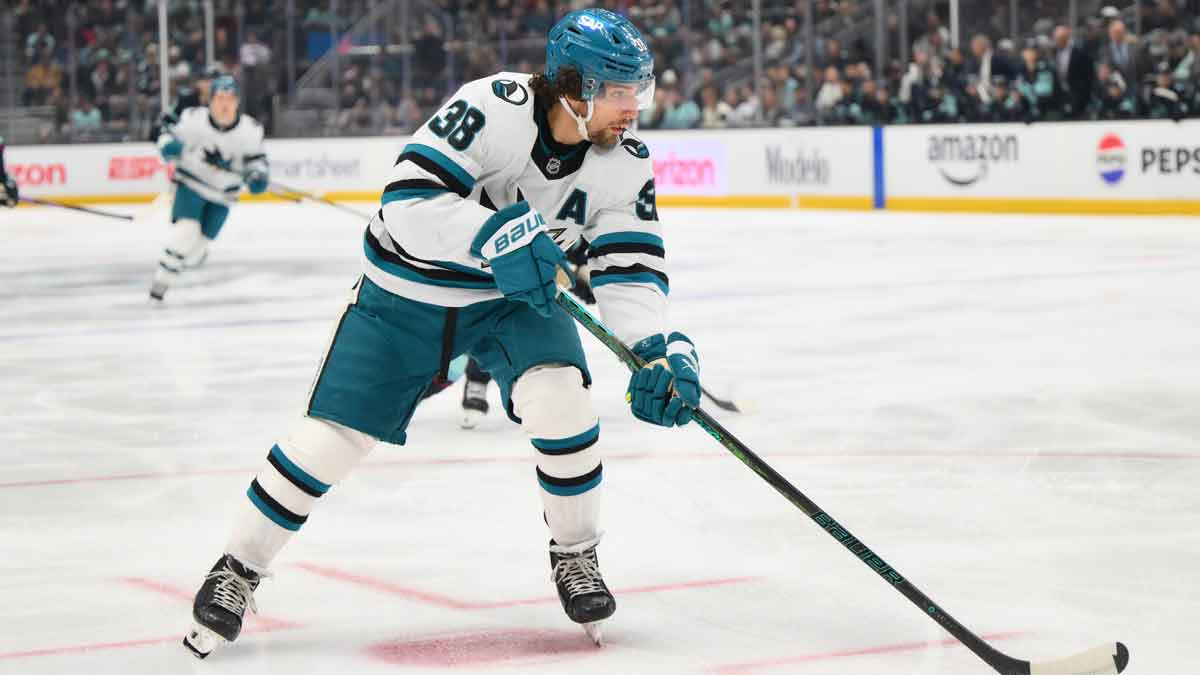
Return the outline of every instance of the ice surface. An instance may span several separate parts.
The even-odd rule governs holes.
[[[194,589],[221,551],[235,507],[275,439],[299,413],[334,320],[356,275],[362,223],[321,205],[246,204],[235,209],[206,266],[153,309],[146,296],[164,225],[160,218],[128,224],[50,208],[0,212],[0,673],[37,674],[539,672],[546,673],[983,674],[991,671],[697,428],[658,430],[634,421],[623,407],[626,377],[617,361],[586,334],[607,469],[603,568],[620,604],[599,650],[565,618],[553,595],[530,446],[495,410],[473,432],[458,429],[458,386],[419,409],[406,447],[380,446],[350,479],[327,495],[258,593],[260,613],[236,644],[199,663],[180,646]],[[1200,223],[1196,220],[664,210],[671,272],[672,324],[696,340],[708,389],[756,404],[750,416],[714,412],[734,433],[968,627],[1019,658],[1057,658],[1118,638],[1131,646],[1130,673],[1188,673],[1200,605],[1200,339]]]

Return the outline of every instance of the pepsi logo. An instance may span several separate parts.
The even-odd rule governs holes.
[[[1115,134],[1109,133],[1100,140],[1097,152],[1097,167],[1101,178],[1106,184],[1115,185],[1124,178],[1127,159],[1127,149],[1122,139]]]

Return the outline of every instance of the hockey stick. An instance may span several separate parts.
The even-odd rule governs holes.
[[[810,499],[802,493],[703,410],[699,408],[693,411],[693,417],[702,428],[751,469],[899,592],[991,667],[1003,675],[1110,675],[1122,672],[1128,664],[1129,652],[1125,645],[1119,642],[1106,644],[1060,660],[1033,662],[1016,659],[998,651],[961,624]],[[604,344],[634,372],[646,363],[626,346],[594,316],[566,293],[559,291],[556,302],[587,330]]]
[[[295,189],[273,181],[269,185],[272,193],[282,197],[296,199],[297,201],[301,198],[322,203],[364,219],[369,219],[369,216],[357,210],[308,192]]]
[[[736,404],[733,400],[727,399],[721,399],[710,392],[701,385],[701,393],[720,409],[732,412],[743,412],[743,409]]]
[[[131,221],[135,219],[132,215],[121,214],[58,202],[29,197],[21,196],[18,201],[34,204],[49,206],[78,211],[100,216]]]

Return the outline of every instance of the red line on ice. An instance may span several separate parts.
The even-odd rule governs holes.
[[[105,650],[123,649],[169,643],[181,643],[188,617],[181,617],[180,632],[171,636],[147,638],[132,640],[76,645],[0,653],[0,660],[39,657],[45,657]],[[193,591],[151,579],[140,577],[124,577],[116,581],[175,599],[190,602],[193,596]],[[264,633],[302,627],[298,623],[256,614],[250,614],[243,634],[256,633]]]
[[[1161,461],[1200,461],[1200,453],[1124,452],[1017,451],[1009,452],[1002,451],[978,453],[967,451],[915,451],[897,452],[875,451],[866,452],[797,451],[791,452],[764,453],[765,460],[802,459],[868,459],[893,458],[898,460],[909,458],[982,459],[1097,459]],[[0,482],[0,489],[38,487],[121,481],[170,479],[237,474],[251,476],[258,470],[249,468],[231,468],[227,469],[186,470],[171,472],[154,472],[6,482]],[[378,468],[413,466],[507,464],[530,464],[534,457],[500,457],[422,458],[364,463],[363,467]],[[724,459],[727,455],[718,452],[662,453],[605,453],[605,460],[619,460],[638,461],[707,460]]]
[[[389,640],[369,645],[365,651],[371,658],[393,665],[413,667],[438,668],[472,667],[476,668],[504,666],[510,668],[538,666],[567,661],[567,657],[595,654],[599,651],[591,641],[575,631],[517,629],[507,629],[463,632]]]
[[[559,602],[557,596],[544,596],[522,599],[484,602],[460,600],[449,596],[430,592],[335,568],[308,563],[296,563],[295,566],[317,575],[358,585],[418,602],[452,609],[467,610],[493,609],[534,604],[547,604]],[[762,577],[735,577],[614,589],[614,595],[648,593],[710,587],[757,581]]]
[[[196,591],[142,577],[124,577],[117,580],[125,584],[138,587],[176,599],[191,603]],[[247,613],[245,632],[265,632],[277,630],[298,628],[302,626],[297,623],[256,613]]]
[[[903,643],[811,654],[752,662],[717,666],[713,670],[720,675],[733,675],[805,663],[863,656],[884,655],[907,652],[921,651],[936,647],[955,647],[963,645],[955,638],[947,638],[939,641]],[[1007,640],[1027,635],[1027,632],[1002,632],[980,636],[985,640],[991,642]]]
[[[98,643],[22,651],[0,653],[0,660],[64,655],[66,654],[115,649],[121,649],[173,642],[182,641],[182,633],[168,637],[160,637],[118,642]]]

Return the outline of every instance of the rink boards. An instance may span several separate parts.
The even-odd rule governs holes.
[[[1091,122],[1060,124],[942,125],[652,132],[644,133],[654,164],[659,205],[670,207],[774,208],[1150,215],[1200,215],[1200,120],[1181,121]],[[148,202],[166,187],[170,171],[149,143],[23,146],[8,148],[7,163],[26,195],[73,203]],[[275,139],[266,143],[274,182],[336,200],[375,201],[406,138],[400,137]],[[246,199],[280,199],[270,194]]]

